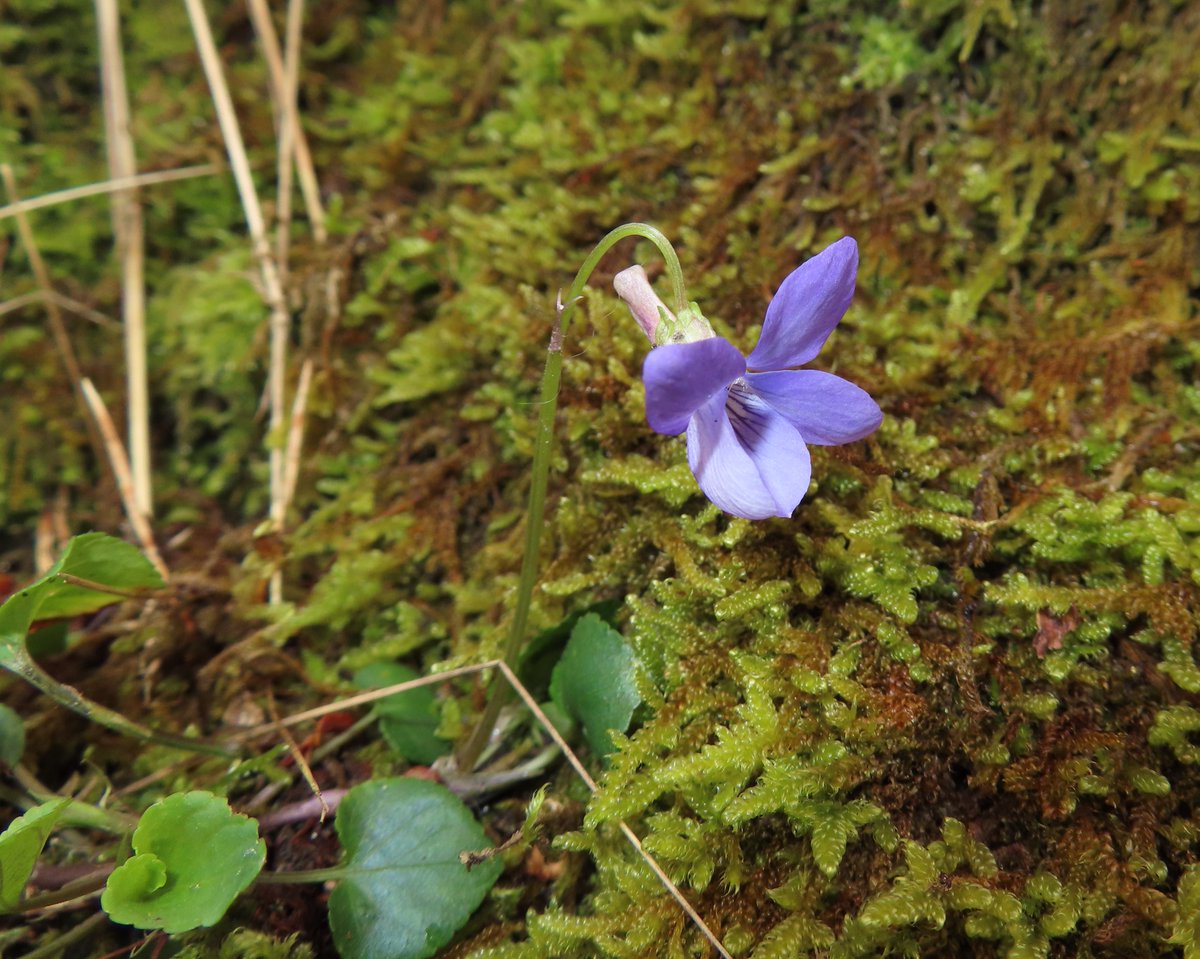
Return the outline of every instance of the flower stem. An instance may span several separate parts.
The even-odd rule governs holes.
[[[636,236],[652,241],[663,256],[672,286],[676,311],[687,307],[686,290],[678,257],[667,238],[655,227],[642,223],[628,223],[614,229],[600,240],[579,269],[565,299],[560,299],[543,374],[527,516],[526,537],[515,610],[501,658],[510,667],[514,667],[524,642],[537,575],[558,395],[562,365],[562,345],[585,285],[605,254],[622,239]],[[487,704],[478,724],[456,753],[457,767],[464,772],[470,771],[489,740],[508,692],[508,686],[499,674],[492,680]]]
[[[5,652],[4,666],[51,698],[59,705],[82,716],[90,721],[130,737],[173,748],[227,758],[237,758],[236,751],[221,745],[197,739],[176,736],[151,730],[85,697],[71,686],[59,682],[41,669],[23,646],[22,644]]]

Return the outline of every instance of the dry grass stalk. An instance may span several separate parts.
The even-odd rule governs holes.
[[[146,351],[144,262],[144,219],[136,186],[112,193],[112,216],[118,254],[122,268],[122,308],[126,369],[128,435],[135,505],[146,517],[153,514],[150,455],[148,385]],[[136,178],[136,161],[130,125],[130,112],[120,33],[120,19],[116,0],[96,0],[107,152],[110,174],[114,180]]]
[[[89,409],[103,439],[109,460],[116,478],[118,491],[134,533],[144,553],[165,581],[169,579],[169,572],[158,550],[146,516],[139,510],[134,495],[132,474],[126,452],[110,415],[102,399],[89,378],[83,377],[80,382],[81,388]]]
[[[254,27],[259,37],[268,69],[268,80],[272,99],[276,106],[277,115],[282,119],[285,104],[291,102],[294,115],[296,80],[288,82],[288,71],[266,0],[249,0],[248,7]],[[289,152],[294,154],[297,174],[314,238],[319,243],[324,243],[327,238],[325,215],[310,150],[304,130],[296,114],[293,130],[293,149],[285,153],[283,147],[283,125],[280,121],[280,156],[285,158]],[[294,28],[297,33],[294,48],[295,71],[298,78],[300,9],[293,12],[293,6],[289,6],[287,28],[290,34]],[[285,93],[289,89],[293,91],[290,97]],[[302,7],[293,0],[294,7]],[[289,38],[289,49],[293,46]]]
[[[293,400],[285,449],[283,478],[280,498],[278,527],[282,529],[298,480],[302,448],[306,406],[313,374],[313,364],[311,359],[306,359],[303,363]],[[269,582],[269,595],[273,603],[282,602],[282,570],[276,569],[271,575]]]
[[[244,735],[252,736],[274,731],[352,707],[371,703],[395,694],[495,668],[499,670],[590,790],[594,793],[598,787],[580,760],[538,705],[536,700],[507,664],[499,659],[471,666],[462,667],[373,690],[305,711],[247,730]],[[731,955],[665,871],[644,847],[636,834],[624,821],[619,821],[619,828],[638,854],[681,907],[685,913],[723,959],[732,959]]]
[[[294,495],[298,479],[303,442],[307,400],[311,387],[314,366],[311,359],[306,359],[302,365],[292,405],[289,428],[285,450],[285,460],[282,499],[282,509],[285,515]]]
[[[272,686],[267,686],[267,702],[268,712],[278,733],[284,741],[288,752],[292,757],[305,781],[320,804],[320,822],[324,822],[329,815],[330,809],[310,766],[299,745],[288,729],[281,724]]]
[[[298,126],[297,96],[303,12],[303,0],[288,0],[284,54],[284,85],[277,103],[279,139],[278,145],[276,230],[276,255],[282,271],[286,272],[288,264],[292,201],[294,147]]]
[[[42,510],[35,532],[34,549],[34,568],[37,576],[41,577],[52,567],[58,554],[58,544],[54,535],[53,520],[49,510]]]
[[[219,168],[212,164],[202,164],[177,169],[139,174],[135,176],[108,180],[61,190],[24,200],[16,200],[0,208],[0,220],[20,215],[39,209],[88,197],[112,193],[139,187],[177,181],[215,174]]]
[[[723,959],[733,959],[703,919],[650,853],[645,850],[639,838],[622,819],[618,825],[626,838],[691,920]],[[599,788],[577,756],[558,732],[532,695],[512,670],[503,660],[498,660],[496,666],[539,723],[559,748],[577,773],[594,794]]]
[[[223,69],[201,0],[185,0],[202,65],[205,72],[249,230],[254,253],[260,269],[264,296],[270,311],[270,338],[268,380],[268,398],[270,410],[270,516],[273,526],[282,522],[280,510],[283,474],[283,452],[279,444],[284,423],[285,365],[289,320],[278,268],[269,245],[263,214],[251,173],[249,161]]]
[[[52,290],[48,291],[39,289],[0,303],[0,316],[19,310],[31,305],[44,303],[48,300],[52,301],[63,310],[72,313],[97,325],[110,330],[119,330],[120,325],[104,314],[85,304]]]

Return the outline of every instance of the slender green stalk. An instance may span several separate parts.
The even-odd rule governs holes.
[[[71,799],[58,816],[58,824],[103,831],[117,835],[129,834],[136,826],[138,817],[125,815],[111,810],[101,808],[79,800]],[[0,799],[20,809],[27,811],[42,803],[66,798],[38,786],[21,781],[28,795],[5,786],[0,786]],[[23,768],[18,766],[14,773],[22,780],[28,776],[27,771],[24,777],[19,775]]]
[[[84,941],[98,931],[99,927],[109,920],[104,912],[96,912],[67,932],[24,954],[22,959],[48,959],[59,954],[75,943]]]
[[[110,864],[96,868],[97,870],[79,879],[70,882],[58,889],[32,896],[20,902],[19,907],[20,911],[26,912],[72,901],[98,892],[104,888],[108,877],[116,867]]]
[[[679,260],[667,238],[653,226],[641,223],[629,223],[610,231],[595,247],[579,269],[564,301],[560,299],[555,326],[552,331],[542,382],[526,529],[526,537],[515,610],[501,659],[512,668],[525,641],[533,593],[536,585],[559,387],[561,376],[563,342],[586,283],[605,254],[622,239],[636,236],[652,241],[664,258],[673,290],[676,311],[687,306],[685,285]],[[470,772],[490,737],[509,689],[507,685],[498,674],[491,683],[488,702],[480,721],[456,754],[458,769]]]
[[[340,866],[317,869],[260,873],[255,880],[255,884],[295,884],[337,881],[346,878],[346,869]]]
[[[71,686],[59,682],[43,671],[22,646],[6,651],[4,666],[44,693],[61,706],[78,714],[91,721],[125,735],[164,746],[234,759],[238,754],[232,749],[212,743],[157,732],[141,725],[85,697]]]

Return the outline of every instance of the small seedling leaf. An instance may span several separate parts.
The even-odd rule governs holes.
[[[460,800],[442,785],[423,780],[398,778],[369,781],[351,789],[338,808],[336,829],[347,854],[341,879],[329,899],[330,924],[336,946],[344,959],[426,959],[447,943],[476,909],[499,876],[502,866],[498,859],[488,859],[467,870],[460,859],[463,852],[479,852],[491,845],[482,828]]]
[[[71,801],[64,798],[51,801],[32,808],[23,815],[12,821],[0,836],[0,911],[11,911],[18,903],[44,846],[64,809]]]
[[[144,929],[158,929],[174,934],[217,923],[234,899],[260,873],[265,857],[265,845],[258,837],[257,822],[232,811],[224,799],[202,790],[171,795],[145,810],[131,839],[135,854],[110,875],[100,904],[114,921]]]
[[[627,730],[635,709],[641,701],[635,682],[635,658],[622,636],[597,615],[590,614],[577,621],[561,660],[553,671],[550,689],[551,699],[582,724],[587,739],[596,755],[607,755],[613,749],[609,730],[614,729],[622,733]]]
[[[77,585],[63,580],[63,574],[122,591],[161,588],[164,584],[159,574],[139,550],[127,543],[102,533],[90,533],[72,538],[60,558],[42,578],[9,597],[0,608],[0,654],[0,665],[13,659],[12,651],[20,649],[31,626],[35,621],[71,617],[94,611],[120,601],[119,595]]]
[[[395,694],[377,702],[375,706],[382,735],[392,748],[412,762],[429,764],[449,750],[448,742],[435,734],[439,719],[435,695],[431,687],[419,687],[412,690]],[[377,663],[358,669],[353,678],[354,685],[362,689],[378,688],[417,679],[419,674],[407,667],[397,663]]]

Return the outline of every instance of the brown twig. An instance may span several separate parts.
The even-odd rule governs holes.
[[[268,712],[274,727],[286,745],[288,751],[320,805],[320,822],[324,822],[330,812],[330,808],[317,782],[312,770],[299,745],[288,729],[281,724],[272,686],[268,684],[266,692]]]
[[[150,458],[148,380],[146,356],[144,259],[144,218],[136,186],[112,193],[112,219],[118,254],[122,269],[122,309],[126,370],[128,436],[134,503],[137,510],[147,517],[153,515]],[[108,164],[113,180],[136,178],[136,161],[130,126],[130,112],[121,41],[119,13],[116,0],[96,0]]]
[[[258,817],[259,832],[264,833],[291,823],[304,821],[318,816],[322,822],[330,814],[334,812],[348,791],[347,789],[330,789],[320,796],[287,805]]]
[[[102,399],[89,378],[85,377],[80,381],[86,403],[101,434],[106,452],[116,479],[118,491],[132,528],[146,556],[165,581],[169,578],[169,572],[159,553],[147,518],[138,508],[134,497],[132,476],[127,456],[111,417]]]

